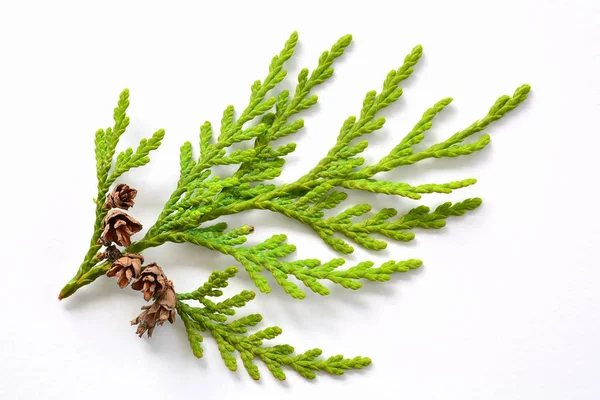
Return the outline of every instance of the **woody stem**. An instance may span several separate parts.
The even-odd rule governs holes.
[[[112,266],[112,262],[105,260],[99,263],[94,263],[95,258],[91,257],[87,264],[84,260],[85,268],[83,264],[78,272],[64,287],[59,294],[58,299],[61,300],[74,294],[78,289],[91,283],[98,278],[106,274],[106,273]],[[166,242],[166,235],[163,234],[149,237],[133,243],[123,251],[126,253],[140,253],[144,250],[151,247],[156,247]],[[93,251],[94,256],[98,250],[97,246],[92,246],[89,253]]]
[[[60,301],[61,300],[72,295],[80,288],[91,283],[96,279],[105,274],[111,267],[112,263],[107,261],[103,261],[90,269],[86,272],[82,274],[76,274],[65,286],[61,291],[58,297]]]

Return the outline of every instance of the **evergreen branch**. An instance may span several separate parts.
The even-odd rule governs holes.
[[[429,227],[422,224],[408,225],[402,222],[402,218],[392,222],[387,221],[396,216],[397,210],[390,208],[384,209],[368,218],[358,222],[352,222],[353,218],[363,216],[371,211],[371,206],[367,204],[360,204],[349,208],[332,217],[324,219],[320,207],[327,208],[335,206],[339,199],[345,199],[345,195],[341,197],[341,192],[333,192],[331,196],[338,195],[331,204],[327,204],[329,197],[324,202],[307,209],[293,209],[293,203],[283,204],[275,202],[266,202],[260,203],[260,208],[266,209],[277,212],[294,219],[311,227],[328,244],[336,250],[347,255],[354,251],[353,247],[343,240],[334,236],[335,232],[340,233],[365,248],[373,250],[381,250],[387,248],[387,242],[373,238],[371,234],[379,234],[397,241],[409,241],[414,239],[414,233],[406,231],[417,227],[424,228]],[[453,213],[441,215],[436,220],[442,220],[453,215],[463,215],[466,211],[476,209],[481,203],[481,199],[468,199],[460,203],[446,203],[440,207],[449,205],[458,210],[463,210],[461,214]],[[443,185],[422,185],[412,190],[428,193],[435,191],[445,193],[449,191],[453,184],[460,187],[461,182]],[[419,210],[429,209],[422,205]],[[444,222],[438,228],[445,226]]]
[[[256,246],[248,247],[242,246],[246,241],[246,235],[253,233],[253,227],[243,226],[228,232],[211,232],[192,230],[174,235],[168,235],[166,240],[178,243],[186,242],[205,247],[233,257],[244,267],[259,290],[264,293],[271,293],[271,288],[263,274],[264,270],[268,271],[285,292],[297,299],[304,299],[306,295],[289,277],[294,277],[315,293],[326,296],[331,292],[322,282],[330,281],[343,287],[355,290],[361,288],[360,279],[375,281],[388,281],[394,272],[407,272],[422,265],[421,260],[410,260],[399,262],[387,262],[379,268],[372,268],[373,263],[367,262],[345,270],[337,270],[346,260],[339,258],[323,263],[316,259],[309,259],[293,261],[281,261],[280,259],[289,255],[296,250],[296,246],[286,243],[286,235],[276,235]],[[341,232],[358,241],[369,240],[363,233],[380,233],[393,237],[400,236],[403,231],[407,237],[403,240],[411,240],[414,235],[404,231],[415,227],[432,228],[441,228],[441,222],[450,215],[457,215],[467,209],[468,205],[458,202],[455,206],[446,205],[440,206],[434,213],[415,216],[409,214],[392,223],[384,223],[381,216],[379,225],[366,221],[345,230],[338,228]],[[381,214],[387,213],[386,217],[396,215],[385,209]],[[327,240],[337,240],[332,238]]]
[[[149,153],[159,147],[165,133],[163,129],[156,131],[150,139],[142,139],[135,152],[130,148],[119,154],[113,168],[114,155],[120,138],[125,132],[130,120],[126,113],[129,104],[129,89],[124,89],[121,93],[113,114],[114,126],[105,130],[101,129],[97,130],[95,136],[95,148],[97,179],[97,195],[94,201],[96,205],[95,212],[96,216],[89,248],[75,276],[66,284],[59,294],[59,299],[65,298],[71,295],[80,287],[88,284],[98,277],[97,273],[105,263],[101,262],[95,257],[102,246],[97,242],[102,232],[102,222],[108,211],[104,206],[107,194],[111,186],[118,178],[131,169],[145,165],[150,161]]]
[[[242,364],[252,378],[256,380],[260,379],[260,372],[254,360],[261,360],[276,379],[285,380],[286,375],[282,367],[289,367],[305,378],[314,379],[319,371],[339,375],[350,369],[360,369],[369,365],[371,360],[365,357],[345,358],[339,355],[319,360],[322,353],[321,349],[314,349],[295,355],[293,346],[287,345],[264,346],[264,341],[273,339],[283,333],[280,327],[269,327],[247,335],[248,328],[256,325],[262,321],[261,314],[250,314],[227,323],[227,317],[236,314],[232,308],[211,306],[212,302],[206,302],[206,296],[221,297],[223,292],[214,289],[227,286],[227,280],[234,276],[237,271],[236,267],[230,267],[225,270],[213,272],[208,282],[192,293],[178,294],[177,311],[184,323],[192,351],[197,358],[201,358],[203,354],[201,345],[203,341],[202,333],[208,331],[216,341],[223,360],[228,369],[235,372],[238,368],[238,363],[234,353],[239,353]],[[231,304],[242,305],[254,298],[254,292],[243,292],[217,304]],[[183,300],[197,300],[202,307],[192,307]],[[357,270],[355,274],[359,275],[363,272]]]
[[[107,187],[111,185],[123,174],[131,169],[146,165],[150,161],[149,154],[152,151],[158,149],[165,134],[165,132],[162,128],[154,133],[150,139],[142,139],[135,153],[132,148],[129,148],[119,154],[116,161],[114,169],[106,183]]]
[[[285,91],[274,98],[275,112],[264,117],[268,121],[245,130],[242,124],[234,128],[235,120],[229,107],[224,114],[220,138],[209,153],[210,165],[240,164],[238,171],[229,178],[206,180],[206,175],[189,174],[193,181],[180,184],[150,233],[169,231],[174,234],[224,215],[236,214],[251,209],[263,209],[280,213],[312,227],[326,243],[344,254],[352,253],[353,247],[333,234],[337,231],[363,247],[378,251],[386,247],[386,242],[372,238],[370,234],[377,233],[394,240],[412,240],[415,235],[380,218],[391,218],[391,211],[386,210],[360,223],[353,223],[349,218],[362,215],[371,210],[366,204],[350,210],[357,215],[341,215],[324,220],[322,210],[336,207],[344,202],[346,194],[333,190],[337,187],[416,199],[427,193],[445,193],[474,184],[477,180],[469,179],[441,184],[436,183],[416,185],[374,179],[374,175],[429,158],[454,157],[470,154],[483,148],[489,143],[489,135],[483,135],[474,143],[460,144],[466,137],[482,130],[524,100],[529,89],[527,85],[520,87],[512,97],[502,96],[494,105],[486,117],[448,139],[421,152],[413,153],[413,146],[422,141],[435,116],[451,103],[451,98],[442,99],[424,113],[421,119],[389,154],[373,165],[364,166],[364,158],[356,157],[368,147],[367,141],[353,142],[358,138],[381,129],[386,120],[376,114],[399,99],[402,93],[399,84],[410,76],[422,53],[422,47],[416,46],[398,69],[390,71],[383,83],[381,93],[371,91],[367,93],[358,119],[354,117],[348,118],[343,125],[335,145],[311,171],[295,182],[277,186],[262,183],[280,175],[286,156],[296,148],[294,143],[274,149],[267,143],[277,138],[287,119],[307,97],[308,90],[330,76],[330,65],[350,42],[350,37],[344,37],[320,58],[318,66],[309,77],[309,70],[301,70],[295,95]],[[264,104],[264,92],[256,82],[251,97],[251,103],[241,115],[251,115],[258,104]],[[254,139],[255,147],[226,154],[222,148],[235,141]],[[215,190],[202,197],[195,197],[190,194],[203,187],[204,193],[212,186]],[[203,155],[193,169],[205,169]],[[284,64],[276,64],[275,70],[282,74]]]
[[[451,103],[452,98],[444,98],[425,111],[420,119],[385,156],[369,166],[362,155],[369,145],[363,136],[375,134],[387,123],[381,113],[403,95],[402,82],[410,77],[422,54],[421,46],[414,47],[400,66],[387,74],[379,92],[373,90],[366,93],[359,113],[343,121],[335,144],[317,164],[298,180],[280,185],[268,182],[280,176],[288,155],[295,151],[296,143],[276,144],[277,139],[299,133],[306,123],[295,115],[312,107],[319,101],[314,89],[334,75],[333,64],[351,43],[350,34],[340,38],[329,50],[322,53],[315,68],[300,70],[294,91],[282,90],[280,85],[287,75],[285,65],[294,52],[299,36],[294,32],[271,62],[266,77],[251,84],[248,104],[238,113],[232,104],[225,108],[218,129],[208,121],[200,126],[198,158],[194,157],[192,142],[185,142],[180,149],[178,182],[155,223],[141,240],[131,243],[129,236],[142,229],[141,224],[121,210],[112,210],[108,219],[108,208],[130,208],[137,191],[126,185],[117,185],[107,198],[108,190],[125,172],[148,163],[150,152],[158,148],[165,136],[162,129],[140,142],[136,150],[129,148],[115,156],[119,141],[129,124],[129,91],[123,90],[113,114],[114,126],[95,132],[96,175],[98,180],[94,229],[89,249],[76,275],[61,291],[59,298],[64,298],[103,275],[118,275],[120,287],[135,275],[144,275],[144,297],[154,296],[156,301],[137,317],[138,332],[150,334],[156,325],[175,320],[175,305],[185,327],[194,356],[202,357],[202,333],[208,331],[216,341],[225,364],[231,371],[238,368],[237,352],[247,372],[256,380],[260,376],[255,360],[260,359],[277,379],[285,379],[284,366],[311,380],[317,370],[339,375],[348,369],[358,369],[370,364],[370,359],[359,357],[348,359],[340,355],[320,360],[321,350],[315,349],[296,355],[290,345],[265,346],[264,342],[281,334],[281,328],[271,327],[249,334],[248,330],[262,321],[259,313],[229,320],[256,295],[247,289],[222,301],[223,290],[238,271],[236,267],[214,272],[206,283],[193,292],[175,295],[174,287],[156,264],[142,266],[141,251],[170,242],[195,244],[230,256],[243,266],[258,289],[266,294],[272,291],[265,274],[270,274],[286,293],[299,300],[307,296],[299,283],[319,295],[329,295],[331,283],[355,290],[361,288],[364,280],[382,282],[389,280],[394,273],[407,272],[421,266],[421,260],[388,261],[377,267],[368,260],[346,269],[340,269],[345,259],[336,258],[323,263],[317,259],[287,260],[297,247],[286,242],[286,235],[276,235],[255,246],[246,245],[247,237],[255,228],[243,224],[229,229],[225,223],[212,220],[254,209],[276,212],[309,226],[331,247],[345,255],[355,250],[345,239],[371,250],[385,249],[388,240],[409,241],[415,238],[414,229],[441,229],[450,216],[460,216],[480,206],[481,198],[470,198],[458,203],[445,202],[433,210],[421,205],[400,216],[394,207],[373,211],[369,204],[345,205],[348,196],[344,189],[383,194],[419,201],[423,194],[447,193],[476,184],[475,178],[442,183],[412,183],[381,180],[376,175],[432,158],[465,156],[484,149],[490,143],[490,135],[484,132],[491,123],[503,117],[526,99],[530,91],[529,84],[518,87],[512,96],[502,96],[492,105],[486,116],[440,142],[421,150],[415,147],[423,142],[436,116]],[[213,167],[236,164],[238,170],[227,176],[215,176]],[[325,218],[325,210],[335,210],[330,217]],[[101,243],[107,245],[107,250],[99,254]],[[112,242],[127,248],[119,250]]]

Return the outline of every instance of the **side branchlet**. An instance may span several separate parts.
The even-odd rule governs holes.
[[[283,367],[291,368],[304,377],[310,379],[315,378],[318,371],[339,375],[350,369],[359,369],[369,365],[371,360],[365,357],[344,358],[341,354],[324,359],[320,358],[322,350],[317,348],[309,350],[301,354],[295,354],[294,348],[287,344],[270,346],[264,345],[265,341],[273,339],[282,333],[282,329],[276,326],[265,328],[250,334],[248,330],[262,322],[261,314],[252,314],[231,320],[229,319],[236,314],[236,309],[241,308],[255,297],[255,292],[244,291],[222,301],[210,300],[223,296],[222,289],[228,285],[227,281],[237,273],[237,267],[230,267],[222,271],[213,272],[206,283],[195,291],[178,295],[177,311],[184,323],[192,351],[196,357],[201,358],[203,354],[202,345],[204,332],[208,332],[215,340],[224,362],[228,369],[235,372],[238,368],[238,361],[234,354],[238,353],[243,366],[251,377],[257,381],[260,377],[258,366],[253,362],[257,360],[262,361],[274,377],[280,380],[287,379]],[[196,301],[198,306],[189,305],[186,300]]]

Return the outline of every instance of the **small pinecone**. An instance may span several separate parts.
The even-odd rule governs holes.
[[[140,276],[144,259],[141,255],[135,254],[127,253],[115,261],[111,269],[107,272],[107,276],[110,277],[117,276],[117,282],[119,287],[123,288],[129,284],[131,280]]]
[[[115,246],[111,243],[106,249],[104,252],[100,253],[97,255],[97,259],[101,261],[102,260],[107,259],[111,261],[114,261],[120,258],[122,255],[121,251]]]
[[[142,229],[142,224],[121,210],[116,209],[112,209],[106,215],[102,223],[103,232],[98,241],[99,244],[107,245],[114,242],[118,245],[128,247],[131,243],[131,236]]]
[[[138,290],[142,292],[146,301],[149,301],[151,298],[156,297],[166,288],[168,282],[161,267],[155,263],[151,263],[146,266],[139,277],[131,286],[134,290]]]
[[[177,297],[173,285],[171,281],[166,281],[164,287],[158,294],[155,302],[150,306],[143,306],[142,308],[143,312],[130,322],[133,325],[138,325],[136,333],[140,338],[147,331],[150,338],[156,325],[162,325],[167,321],[174,323],[176,314]]]
[[[105,209],[118,208],[127,210],[128,208],[133,207],[134,203],[133,199],[137,196],[137,189],[132,188],[125,184],[118,184],[108,195],[104,207]]]

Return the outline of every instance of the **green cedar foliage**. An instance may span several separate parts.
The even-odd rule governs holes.
[[[384,79],[380,90],[367,92],[358,116],[351,116],[343,122],[335,144],[318,164],[295,182],[278,185],[269,182],[280,175],[287,155],[295,151],[296,143],[278,144],[277,139],[297,133],[304,127],[304,121],[295,115],[314,106],[318,99],[314,93],[318,86],[333,75],[333,64],[351,43],[351,35],[344,36],[320,56],[314,69],[301,69],[293,92],[278,89],[286,75],[285,64],[292,56],[299,36],[294,32],[286,42],[282,51],[271,60],[266,78],[252,83],[247,107],[237,113],[232,104],[225,109],[218,129],[209,122],[201,124],[198,143],[199,155],[195,157],[192,142],[183,143],[180,152],[180,176],[175,189],[154,224],[143,238],[124,250],[135,253],[170,242],[195,244],[230,256],[242,266],[261,292],[268,293],[272,290],[266,278],[267,273],[293,298],[303,299],[307,289],[321,295],[328,295],[327,281],[352,289],[360,289],[362,280],[387,281],[395,272],[406,272],[421,265],[421,260],[389,261],[379,266],[367,261],[345,269],[339,269],[345,259],[337,258],[324,262],[314,259],[288,261],[283,259],[295,251],[295,246],[286,242],[286,235],[276,235],[255,246],[244,245],[253,228],[245,225],[229,229],[224,222],[211,222],[222,216],[258,209],[279,213],[312,228],[326,244],[342,254],[352,254],[355,244],[374,251],[386,248],[388,240],[411,241],[417,229],[441,229],[450,216],[460,216],[480,205],[482,199],[472,198],[456,203],[445,203],[432,210],[421,204],[401,216],[393,207],[374,211],[368,203],[344,207],[347,194],[342,189],[388,194],[416,200],[429,193],[448,193],[477,183],[471,178],[453,182],[417,184],[376,179],[378,174],[430,158],[457,157],[480,151],[491,141],[488,133],[472,138],[525,100],[530,90],[529,84],[518,87],[512,96],[500,96],[484,117],[439,143],[418,151],[415,146],[423,141],[436,115],[451,103],[452,98],[444,98],[434,104],[388,154],[373,164],[367,164],[361,156],[369,144],[363,136],[374,134],[384,126],[386,119],[379,114],[403,95],[401,83],[410,77],[422,54],[422,46],[417,46],[407,55],[399,68],[391,70]],[[316,369],[338,374],[349,368],[360,368],[371,363],[367,358],[344,359],[341,355],[320,361],[318,348],[297,356],[290,345],[263,347],[262,342],[282,332],[276,326],[245,336],[247,327],[260,323],[261,315],[250,315],[227,323],[227,317],[255,296],[248,290],[217,304],[207,298],[222,295],[220,289],[238,270],[230,266],[226,271],[213,273],[208,283],[191,293],[179,295],[178,312],[184,322],[195,356],[202,356],[200,332],[209,331],[216,340],[226,365],[233,371],[238,367],[233,352],[239,352],[244,366],[253,378],[260,376],[253,359],[261,359],[277,379],[285,378],[282,366],[289,366],[307,378],[313,378]],[[143,139],[136,150],[128,149],[114,157],[116,147],[129,122],[126,112],[129,92],[124,90],[114,111],[114,126],[95,133],[98,190],[95,227],[90,249],[77,274],[61,293],[64,298],[104,274],[111,265],[95,258],[101,222],[106,212],[102,207],[107,191],[124,172],[149,163],[149,153],[160,145],[165,131],[159,130],[149,139]],[[237,172],[225,177],[215,176],[212,167],[235,164]],[[251,146],[242,150],[231,150],[231,145],[247,141]],[[336,216],[325,217],[324,210],[340,208]],[[192,307],[183,300],[196,300],[203,307]]]
[[[324,371],[331,374],[342,375],[346,369],[359,369],[369,365],[371,360],[365,357],[346,358],[341,355],[333,356],[326,359],[319,359],[322,351],[316,347],[301,354],[294,354],[294,347],[287,345],[263,346],[264,341],[273,339],[283,333],[280,327],[270,327],[248,334],[248,328],[256,325],[262,321],[261,314],[252,314],[228,321],[228,317],[233,316],[236,308],[241,308],[255,297],[255,293],[246,290],[223,301],[215,302],[209,299],[224,295],[220,289],[227,286],[227,281],[237,273],[237,267],[230,267],[222,271],[215,271],[204,285],[190,293],[178,294],[178,303],[177,310],[185,326],[193,353],[196,357],[201,358],[203,354],[201,345],[203,338],[201,334],[208,331],[216,341],[224,363],[232,371],[237,371],[238,363],[234,353],[239,353],[243,366],[252,378],[258,380],[260,375],[255,359],[263,362],[275,378],[283,381],[286,377],[283,367],[289,367],[307,379],[314,379],[316,371]],[[192,307],[184,300],[196,300],[202,307]]]
[[[129,170],[143,166],[150,162],[149,153],[160,146],[166,132],[162,129],[157,130],[149,139],[143,138],[135,151],[131,147],[122,152],[113,160],[120,137],[125,133],[130,121],[126,113],[129,103],[129,90],[125,89],[121,92],[117,106],[113,114],[114,125],[105,129],[98,129],[95,134],[95,149],[97,182],[97,196],[93,200],[96,205],[94,227],[89,249],[76,274],[61,291],[58,299],[70,296],[80,287],[88,284],[106,272],[102,267],[106,267],[106,263],[98,263],[96,256],[101,247],[97,242],[102,232],[102,222],[109,210],[103,209],[108,191],[118,178]]]

